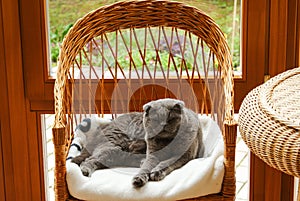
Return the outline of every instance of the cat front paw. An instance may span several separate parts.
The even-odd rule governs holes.
[[[135,176],[132,181],[132,183],[135,188],[139,188],[143,186],[148,182],[149,178],[148,174],[140,174],[136,176]]]
[[[153,181],[159,181],[165,178],[166,174],[163,170],[159,170],[157,171],[152,171],[150,174],[150,180]]]
[[[84,176],[91,177],[92,173],[94,172],[93,169],[85,165],[86,164],[81,164],[80,167],[81,171]]]

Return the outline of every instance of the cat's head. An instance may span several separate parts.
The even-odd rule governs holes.
[[[175,134],[179,127],[181,122],[183,111],[184,106],[184,102],[180,100],[165,98],[167,99],[161,99],[149,102],[143,106],[144,113],[143,120],[144,126],[147,133],[148,137],[155,137],[156,135],[160,135],[160,137],[171,137]]]

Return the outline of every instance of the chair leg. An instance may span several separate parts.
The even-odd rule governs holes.
[[[225,172],[222,189],[222,192],[225,197],[232,198],[234,201],[236,188],[235,166],[235,152],[236,148],[237,128],[237,123],[233,122],[235,123],[228,124],[224,123],[224,131],[225,137],[224,135],[225,150],[224,157]]]
[[[63,201],[67,200],[68,196],[68,193],[66,181],[66,156],[65,152],[66,148],[65,140],[66,132],[65,128],[54,128],[52,129],[53,137],[54,148],[55,160],[55,168],[54,172],[55,178],[54,184],[55,183],[54,187],[55,191],[55,200],[58,201]]]

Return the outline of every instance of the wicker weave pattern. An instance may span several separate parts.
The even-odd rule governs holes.
[[[56,113],[55,127],[60,128],[64,118],[63,106],[64,102],[64,89],[67,82],[67,77],[70,67],[74,61],[76,56],[86,43],[95,37],[107,32],[112,32],[119,29],[138,28],[149,26],[157,26],[176,27],[184,30],[188,30],[203,39],[215,54],[221,67],[223,79],[224,79],[225,105],[227,105],[225,113],[225,120],[233,123],[233,72],[231,66],[231,57],[223,56],[230,53],[224,36],[222,32],[211,18],[196,8],[187,6],[177,2],[157,1],[148,0],[150,1],[131,1],[119,2],[115,4],[101,8],[88,14],[76,23],[65,38],[65,41],[79,41],[70,48],[69,43],[63,42],[59,58],[59,65],[65,68],[58,68],[57,79],[55,85],[55,115]],[[80,27],[80,29],[75,29],[75,27]]]
[[[241,135],[243,139],[249,147],[251,151],[272,167],[294,176],[300,177],[300,147],[299,114],[300,108],[299,102],[300,98],[299,90],[300,82],[300,68],[296,68],[276,76],[264,84],[251,91],[244,100],[240,109],[239,116],[239,126]]]
[[[265,85],[264,93],[260,93],[260,99],[261,105],[265,112],[267,113],[275,119],[287,125],[288,126],[293,127],[300,130],[300,110],[299,106],[300,96],[299,84],[300,76],[300,68],[293,69],[295,70],[285,72],[277,76],[269,81]]]
[[[55,101],[55,119],[53,133],[56,160],[55,173],[55,179],[56,200],[74,199],[68,193],[64,179],[66,174],[65,163],[69,145],[72,138],[72,126],[77,123],[83,117],[89,115],[95,106],[98,115],[111,111],[111,92],[121,79],[126,89],[127,99],[134,97],[129,94],[135,84],[143,85],[164,82],[165,86],[177,86],[182,87],[185,82],[192,86],[200,113],[210,114],[216,118],[223,132],[225,151],[224,158],[225,173],[222,190],[220,193],[199,198],[194,198],[190,200],[234,200],[235,192],[235,161],[236,133],[237,125],[233,117],[233,74],[230,53],[224,35],[212,19],[200,10],[177,2],[148,0],[130,1],[119,2],[109,6],[101,7],[78,20],[66,36],[63,42],[59,58],[59,63],[54,91]],[[138,46],[137,51],[142,57],[145,72],[149,75],[146,79],[142,73],[136,73],[136,78],[132,78],[130,72],[137,71],[129,50],[129,56],[132,64],[129,74],[126,78],[111,44],[107,38],[107,33],[116,32],[122,36],[121,32],[126,29],[130,30],[130,41],[136,38],[136,29],[145,28],[145,32],[151,32],[152,27],[156,27],[164,33],[164,27],[172,28],[172,34],[178,35],[177,29],[185,30],[184,41],[189,39],[189,32],[200,38],[193,49],[203,48],[204,42],[210,50],[208,58],[212,58],[212,62],[203,60],[204,72],[201,76],[196,62],[192,60],[193,68],[190,76],[188,71],[185,79],[181,73],[187,69],[184,58],[185,45],[180,47],[181,57],[181,63],[175,80],[164,75],[162,80],[155,77],[156,70],[151,70],[148,66],[145,53],[149,51]],[[107,49],[112,52],[115,65],[114,70],[120,70],[123,78],[118,78],[114,72],[109,68],[111,79],[106,79],[104,74],[98,72],[92,64],[83,67],[83,57],[88,58],[86,44],[96,44],[100,57],[104,57],[104,48],[95,43],[99,38],[103,41],[107,41]],[[147,100],[149,90],[143,88],[138,97]],[[88,92],[93,91],[89,87],[91,83],[95,83],[98,88],[94,94]],[[174,58],[171,53],[169,57],[168,68],[165,73],[169,74],[169,62],[174,63]],[[79,101],[79,110],[77,111],[72,104],[75,101]],[[78,65],[79,77],[74,76],[74,69]],[[157,49],[155,46],[156,56],[155,62],[160,62]],[[99,96],[96,101],[88,99],[89,96]],[[86,76],[86,72],[92,72],[94,77]],[[158,97],[156,92],[149,98],[153,99]],[[167,91],[163,97],[172,97]],[[131,50],[131,42],[126,48]],[[79,100],[74,100],[78,92]],[[207,72],[212,65],[211,74]],[[150,94],[157,89],[150,89]],[[170,51],[170,44],[166,43]],[[74,86],[76,81],[79,86]],[[85,103],[87,98],[89,102]],[[139,109],[138,105],[135,109]]]

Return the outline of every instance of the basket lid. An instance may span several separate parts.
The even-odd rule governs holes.
[[[264,84],[259,95],[259,103],[262,109],[269,115],[274,119],[279,121],[287,126],[292,127],[296,129],[300,129],[300,67],[298,67],[280,74],[274,77],[265,83]]]

